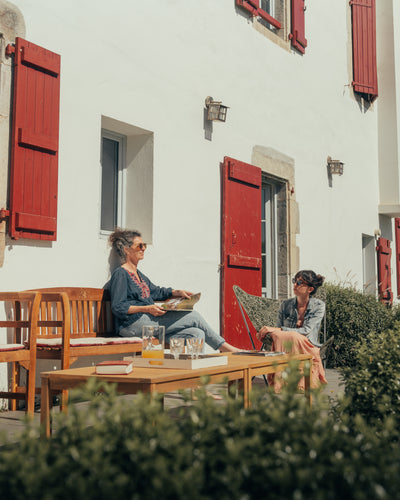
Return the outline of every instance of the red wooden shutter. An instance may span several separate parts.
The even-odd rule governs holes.
[[[376,21],[375,0],[351,0],[350,3],[352,10],[352,32],[353,54],[353,83],[354,91],[364,94],[368,100],[372,100],[378,96],[377,73],[376,50]]]
[[[50,240],[56,240],[57,224],[58,147],[59,126],[60,62],[60,56],[25,40],[17,37],[15,47],[7,46],[8,55],[14,52],[14,79],[10,185],[10,218],[9,229],[12,239],[24,238]]]
[[[400,218],[395,218],[395,231],[396,253],[396,264],[397,292],[397,296],[400,296]]]
[[[221,288],[222,299],[221,324],[221,333],[228,342],[242,348],[252,349],[251,343],[246,332],[243,321],[232,287],[236,284],[249,293],[261,296],[261,274],[262,270],[261,249],[261,169],[225,156],[223,165],[222,194],[222,265]]]
[[[259,16],[271,25],[278,29],[281,29],[281,23],[276,19],[269,15],[267,12],[260,8],[259,0],[236,0],[236,5],[246,10],[251,13],[253,17]]]
[[[383,238],[379,238],[377,242],[378,275],[378,290],[381,301],[388,304],[392,303],[391,274],[391,255],[390,240]]]
[[[293,47],[294,47],[302,53],[305,53],[305,49],[307,45],[307,41],[305,37],[305,0],[291,0],[291,33],[288,35]]]
[[[259,6],[259,0],[236,0],[236,5],[243,8],[248,11],[255,16],[257,14]]]

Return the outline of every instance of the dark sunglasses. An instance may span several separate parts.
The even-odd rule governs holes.
[[[298,286],[306,285],[309,286],[305,281],[301,279],[297,279],[297,281],[294,277],[292,280],[292,283],[297,285]]]
[[[147,248],[147,244],[145,243],[140,243],[134,248],[132,249],[135,250],[139,249],[143,251],[144,250]]]

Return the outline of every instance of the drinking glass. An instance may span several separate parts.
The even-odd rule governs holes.
[[[196,338],[189,338],[191,339],[187,339],[187,343],[188,351],[191,356],[191,359],[197,359],[199,358],[199,354],[202,352],[204,343],[204,339]]]
[[[150,359],[149,363],[152,364],[162,365],[164,356],[165,336],[165,326],[152,326],[144,325],[142,328],[142,358],[148,358]]]
[[[185,339],[183,338],[171,338],[169,342],[170,342],[170,351],[173,355],[175,360],[179,359],[179,355],[183,353],[184,351],[184,347]]]

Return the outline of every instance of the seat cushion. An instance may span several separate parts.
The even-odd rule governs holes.
[[[69,345],[76,347],[82,346],[111,345],[120,344],[141,343],[142,339],[139,337],[85,337],[81,338],[72,338]],[[37,337],[37,347],[56,347],[62,345],[62,338],[48,338],[47,340],[45,335],[43,338]]]
[[[24,344],[0,344],[0,352],[11,351],[21,350],[26,348]]]

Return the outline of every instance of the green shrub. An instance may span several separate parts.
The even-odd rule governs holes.
[[[330,284],[326,284],[327,338],[333,335],[335,336],[334,345],[328,354],[327,367],[354,366],[357,352],[357,345],[371,332],[380,333],[392,327],[399,309],[389,309],[374,297],[361,293],[353,288]]]
[[[363,341],[356,346],[356,361],[353,367],[347,367],[342,369],[345,386],[345,393],[346,399],[342,404],[342,410],[351,415],[361,414],[371,424],[380,424],[388,417],[393,418],[400,426],[400,323],[396,323],[395,328],[378,334],[370,332]]]
[[[91,404],[83,409],[72,405],[68,415],[62,414],[56,420],[56,431],[51,439],[37,439],[37,428],[30,423],[17,443],[5,445],[0,449],[0,492],[7,499],[97,499],[211,499],[318,499],[325,500],[342,498],[367,500],[396,498],[400,487],[400,447],[395,445],[397,429],[388,425],[380,436],[357,415],[349,426],[349,417],[345,415],[340,423],[327,410],[326,402],[317,394],[312,409],[306,405],[304,396],[295,394],[298,379],[297,370],[290,368],[288,372],[288,388],[279,396],[263,391],[253,395],[251,409],[243,410],[242,401],[228,397],[223,404],[217,404],[201,390],[195,405],[183,406],[174,417],[162,410],[160,399],[141,395],[134,400],[117,397],[113,387],[105,386],[106,395],[91,396]],[[86,398],[100,387],[90,380],[80,397]]]

